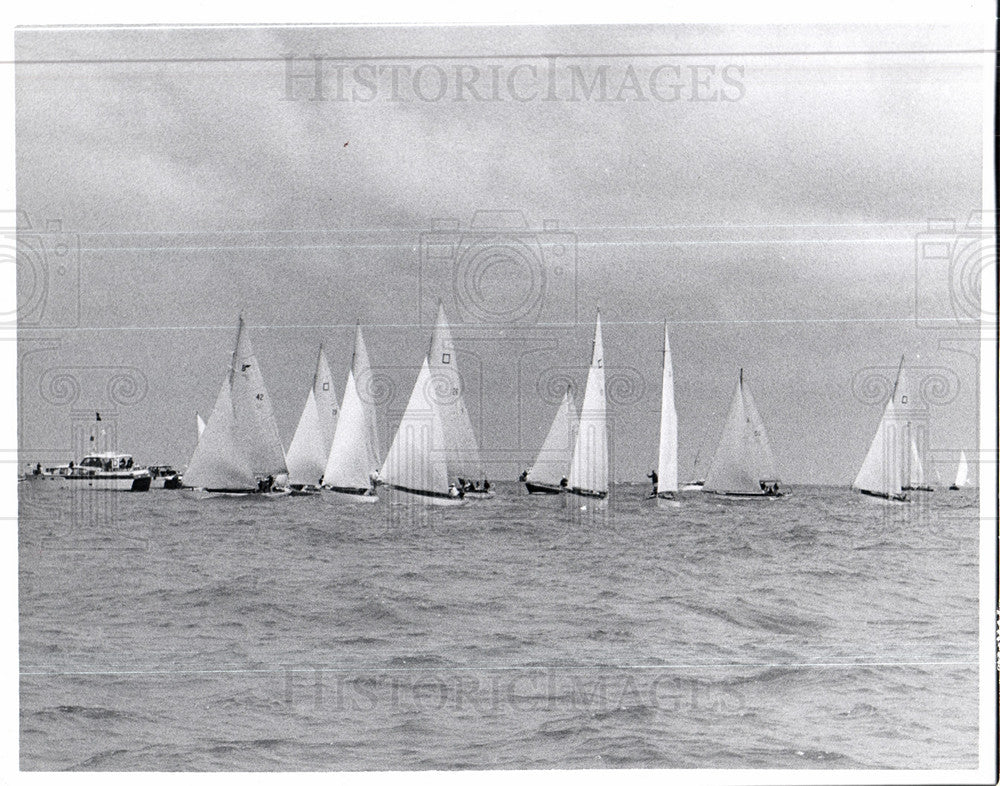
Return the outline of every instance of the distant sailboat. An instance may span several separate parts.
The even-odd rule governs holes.
[[[786,494],[780,491],[775,460],[766,433],[762,419],[740,369],[739,377],[728,417],[704,484],[704,491],[727,496],[752,497],[780,497]]]
[[[955,480],[948,490],[960,490],[968,485],[968,475],[969,475],[967,458],[964,449],[960,454],[960,456]]]
[[[675,499],[678,488],[677,443],[677,416],[674,397],[674,383],[672,362],[667,325],[664,321],[664,328],[662,358],[662,376],[659,445],[658,461],[654,487],[647,498],[668,501]]]
[[[439,303],[437,319],[431,342],[428,363],[431,374],[431,393],[436,400],[436,405],[442,422],[449,477],[457,482],[469,499],[492,497],[476,438],[463,394],[464,389],[458,367],[455,347],[443,306]]]
[[[196,412],[196,421],[197,435],[199,440],[206,426],[205,422],[202,418],[199,413]]]
[[[902,462],[904,454],[908,447],[904,437],[908,429],[904,428],[905,420],[899,415],[895,402],[899,389],[899,373],[897,380],[889,397],[867,454],[851,487],[867,495],[898,501],[906,501],[907,497],[902,488]]]
[[[392,492],[394,500],[437,505],[456,505],[462,502],[462,493],[450,482],[443,422],[438,405],[438,397],[432,389],[434,382],[427,359],[425,358],[397,431],[380,472],[378,482]]]
[[[560,494],[568,482],[579,425],[579,418],[571,390],[567,389],[543,444],[534,464],[521,478],[530,494]]]
[[[183,478],[185,486],[210,492],[243,494],[269,490],[287,471],[276,423],[262,376],[241,316],[239,320],[236,345],[230,366],[214,407]]]
[[[362,502],[374,502],[378,500],[373,484],[381,464],[378,453],[378,436],[374,404],[369,397],[360,395],[358,379],[364,384],[370,377],[370,366],[360,326],[356,328],[355,347],[345,389],[343,401],[323,475],[323,488],[350,500]]]
[[[934,488],[926,482],[923,462],[918,444],[918,435],[913,416],[917,407],[917,400],[911,394],[904,365],[905,355],[900,362],[894,387],[894,408],[899,425],[900,435],[901,487],[902,491],[916,491],[933,492]]]
[[[569,475],[567,492],[584,498],[606,499],[608,492],[608,447],[606,417],[606,395],[600,313],[598,310],[592,354]]]
[[[318,488],[321,482],[332,442],[337,418],[338,407],[331,372],[321,345],[318,355],[312,383],[295,432],[287,454],[288,480],[290,486],[297,490]]]

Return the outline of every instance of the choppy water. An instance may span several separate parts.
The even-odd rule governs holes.
[[[44,483],[22,483],[20,534],[21,767],[27,769],[389,769],[488,767],[976,767],[977,757],[976,637],[978,544],[976,492],[936,492],[913,504],[890,506],[837,489],[799,488],[789,500],[731,502],[693,493],[675,510],[642,509],[640,487],[615,489],[607,513],[571,516],[555,500],[520,497],[514,485],[500,486],[498,499],[423,514],[385,505],[351,508],[324,498],[190,500],[180,493],[77,495]]]

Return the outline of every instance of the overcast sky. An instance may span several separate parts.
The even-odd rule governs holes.
[[[982,204],[982,58],[950,51],[984,47],[975,29],[825,27],[805,28],[270,29],[22,32],[17,36],[16,107],[18,202],[38,232],[45,291],[19,280],[22,312],[45,328],[20,333],[21,448],[40,460],[70,457],[74,416],[103,408],[123,448],[143,462],[186,463],[195,444],[194,411],[208,416],[244,310],[287,448],[310,383],[318,343],[324,342],[340,388],[346,378],[355,321],[361,320],[380,383],[383,441],[390,439],[427,348],[438,296],[451,316],[474,424],[495,477],[514,477],[532,461],[559,403],[561,381],[584,383],[596,307],[603,312],[614,476],[639,481],[656,460],[661,322],[671,323],[682,478],[689,476],[696,452],[711,455],[742,365],[786,481],[848,484],[864,456],[884,403],[870,373],[890,380],[904,351],[915,382],[926,379],[929,445],[947,481],[959,449],[976,448],[978,340],[950,318],[965,286],[949,287],[948,259],[917,262],[928,219],[965,218]],[[501,232],[470,226],[476,210],[507,210]],[[313,53],[321,55],[323,101],[316,98]],[[289,95],[285,54],[298,59]],[[66,236],[43,231],[56,218]]]

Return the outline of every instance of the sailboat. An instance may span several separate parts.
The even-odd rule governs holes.
[[[462,382],[457,362],[455,347],[443,306],[439,301],[437,320],[431,340],[428,363],[431,374],[431,394],[436,400],[436,406],[441,418],[449,475],[465,493],[467,499],[480,499],[493,497],[481,458],[478,444],[464,398]]]
[[[375,491],[374,481],[381,465],[378,453],[378,435],[375,409],[370,397],[362,396],[359,390],[359,379],[363,385],[370,378],[370,365],[360,326],[356,328],[355,345],[351,367],[348,373],[342,405],[323,474],[323,488],[339,497],[359,502],[376,502],[378,497]]]
[[[961,451],[955,479],[954,483],[949,486],[949,490],[960,490],[968,485],[968,464],[965,450]]]
[[[674,383],[672,363],[667,324],[664,322],[662,362],[661,412],[658,461],[653,488],[647,498],[667,502],[675,500],[678,488],[677,445],[677,416],[674,398]]]
[[[184,486],[214,493],[246,494],[270,491],[287,473],[285,459],[268,394],[241,315],[239,319],[236,344],[231,361],[212,412],[200,437],[183,478]]]
[[[581,497],[605,500],[608,494],[608,445],[606,419],[606,395],[600,313],[598,309],[591,359],[569,474],[567,493]]]
[[[571,389],[567,389],[538,455],[532,467],[521,476],[529,494],[561,494],[568,481],[579,424],[579,418]]]
[[[903,436],[908,429],[904,428],[905,420],[898,412],[895,401],[900,391],[899,386],[900,376],[898,372],[896,382],[888,399],[871,444],[857,476],[852,484],[852,488],[866,495],[897,501],[906,501],[907,497],[902,488],[902,461],[907,444]],[[900,372],[903,368],[901,359]]]
[[[463,503],[463,493],[450,481],[443,421],[439,410],[438,397],[432,389],[434,382],[430,369],[429,360],[425,358],[396,433],[378,477],[378,483],[389,490],[395,502],[418,502],[431,505],[457,505]]]
[[[780,491],[775,461],[762,420],[741,369],[727,420],[711,463],[711,467],[704,484],[704,491],[727,496],[755,498],[771,498],[785,496],[785,492]]]
[[[917,445],[916,437],[911,434],[909,463],[907,468],[909,477],[908,482],[902,486],[902,490],[907,491],[915,491],[934,492],[934,487],[925,482],[925,473],[923,463]]]
[[[290,486],[295,493],[306,493],[318,489],[322,479],[333,439],[339,406],[333,384],[331,372],[321,344],[311,386],[286,457]]]

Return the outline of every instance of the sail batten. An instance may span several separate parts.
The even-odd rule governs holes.
[[[603,348],[600,314],[598,312],[592,354],[580,416],[568,483],[571,491],[587,495],[604,496],[608,493],[608,449],[606,415],[606,397]]]

